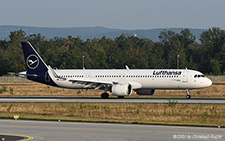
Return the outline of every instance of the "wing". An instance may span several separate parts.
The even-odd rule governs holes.
[[[108,87],[110,87],[114,84],[118,82],[101,81],[97,80],[93,80],[89,79],[91,80],[85,79],[70,79],[69,82],[80,84],[82,84],[86,86],[83,88],[89,88],[100,89]]]

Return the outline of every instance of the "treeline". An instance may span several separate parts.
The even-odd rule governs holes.
[[[0,75],[6,74],[9,72],[19,72],[25,70],[25,64],[21,45],[21,41],[29,41],[41,55],[45,62],[54,68],[63,69],[81,69],[83,66],[82,60],[84,59],[86,69],[124,69],[126,64],[133,69],[150,69],[165,68],[170,69],[177,68],[177,60],[179,57],[179,68],[185,68],[198,70],[206,74],[211,74],[216,75],[225,74],[225,32],[221,28],[213,27],[201,33],[200,39],[198,39],[191,33],[189,29],[185,29],[178,33],[171,31],[165,31],[160,33],[159,36],[160,42],[154,42],[151,40],[123,34],[114,39],[103,37],[100,39],[96,38],[83,41],[79,36],[77,37],[68,36],[67,38],[54,37],[53,39],[47,39],[40,34],[34,34],[26,35],[24,31],[20,30],[11,32],[9,36],[9,40],[0,40]]]

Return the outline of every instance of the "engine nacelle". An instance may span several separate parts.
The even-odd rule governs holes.
[[[115,84],[113,85],[111,90],[113,95],[118,96],[127,96],[131,95],[132,91],[132,86],[128,83],[117,83],[119,84]]]
[[[135,90],[138,95],[153,95],[155,93],[155,89],[137,89]]]

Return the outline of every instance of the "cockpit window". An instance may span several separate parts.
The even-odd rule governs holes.
[[[205,77],[205,76],[201,74],[200,76],[200,74],[196,74],[195,76],[194,74],[194,78],[198,78]]]

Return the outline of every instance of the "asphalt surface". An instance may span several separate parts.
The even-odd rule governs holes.
[[[72,141],[76,140],[83,141],[116,141],[148,141],[153,140],[157,141],[190,140],[225,140],[225,128],[217,128],[195,127],[171,126],[142,125],[122,124],[115,124],[95,123],[75,122],[39,121],[32,121],[20,120],[16,121],[12,120],[0,120],[0,132],[2,136],[2,134],[25,135],[29,137],[35,141]]]
[[[0,139],[4,141],[4,140],[7,141],[13,141],[26,139],[28,138],[20,136],[14,135],[0,135]]]
[[[129,98],[129,97],[122,99],[115,98],[103,99],[96,97],[1,97],[0,100],[1,103],[6,102],[58,102],[56,103],[65,102],[82,102],[101,103],[165,103],[174,102],[182,104],[197,104],[201,103],[208,104],[225,104],[225,98],[193,98],[189,99],[183,98]]]

